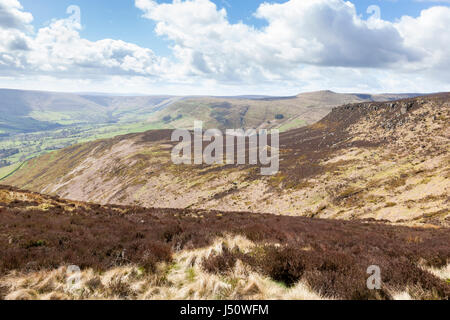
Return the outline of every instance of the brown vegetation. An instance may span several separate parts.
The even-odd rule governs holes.
[[[446,195],[450,187],[448,150],[450,138],[448,128],[450,113],[450,94],[446,93],[389,102],[363,102],[338,107],[316,124],[282,133],[280,137],[280,172],[275,176],[261,177],[259,167],[243,165],[173,165],[170,155],[173,144],[170,140],[171,130],[158,130],[97,141],[60,150],[29,161],[13,175],[7,178],[4,183],[39,192],[58,195],[67,198],[104,204],[112,203],[151,207],[194,208],[206,210],[268,212],[284,215],[299,215],[311,217],[350,219],[359,218],[372,218],[412,224],[430,224],[448,226],[449,204]]]
[[[424,270],[422,266],[441,268],[448,264],[450,256],[450,233],[448,228],[434,229],[401,227],[366,221],[339,221],[277,216],[266,214],[208,212],[195,210],[153,209],[119,206],[104,206],[68,201],[53,197],[42,197],[2,186],[2,193],[16,193],[27,199],[10,201],[0,204],[0,274],[5,275],[12,271],[29,272],[44,270],[53,270],[64,265],[75,264],[82,268],[103,271],[119,266],[137,265],[150,274],[157,272],[158,263],[171,261],[177,251],[208,247],[216,239],[230,234],[243,236],[255,243],[255,247],[248,252],[223,247],[220,253],[213,253],[202,262],[203,268],[210,273],[226,274],[240,261],[256,271],[288,286],[304,281],[315,291],[326,297],[336,297],[350,299],[390,298],[393,292],[408,290],[414,298],[433,298],[449,299],[450,287],[446,282]],[[371,265],[379,265],[382,271],[383,291],[371,291],[366,288],[367,268]],[[119,281],[111,288],[118,297],[126,296],[129,291],[127,285]],[[43,202],[50,204],[42,209]]]

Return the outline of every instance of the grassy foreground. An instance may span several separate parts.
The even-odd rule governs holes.
[[[146,209],[138,207],[108,206],[71,201],[22,191],[9,187],[1,187],[0,192],[0,276],[1,297],[8,299],[277,299],[390,299],[397,298],[432,299],[449,299],[450,293],[448,261],[450,257],[450,233],[448,228],[415,228],[389,225],[370,221],[350,221],[328,220],[245,213],[223,213],[216,211],[161,209]],[[367,267],[377,265],[381,268],[382,290],[367,290]],[[78,265],[82,271],[81,282],[75,289],[67,285],[67,265]]]

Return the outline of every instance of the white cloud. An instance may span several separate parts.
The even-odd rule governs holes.
[[[437,78],[450,84],[450,34],[448,30],[450,30],[450,7],[439,6],[430,8],[421,12],[420,16],[416,18],[405,16],[395,25],[404,39],[406,44],[421,51],[422,59],[418,62],[398,67],[414,72],[421,72],[431,78]]]
[[[70,18],[53,21],[49,26],[40,29],[35,32],[30,32],[31,28],[29,24],[32,20],[31,14],[24,12],[19,2],[15,0],[0,0],[0,13],[8,13],[13,18],[3,19],[0,25],[0,75],[5,76],[13,74],[20,75],[46,75],[73,78],[91,78],[95,79],[107,77],[113,75],[134,76],[138,75],[150,77],[156,76],[164,70],[169,68],[167,59],[156,56],[152,50],[119,40],[105,39],[93,42],[80,37],[81,24],[75,19]]]
[[[301,75],[307,66],[337,68],[343,67],[352,74],[359,69],[366,74],[380,75],[380,71],[388,71],[392,74],[402,73],[405,78],[411,77],[410,72],[420,72],[421,76],[438,77],[444,81],[448,80],[449,71],[448,34],[445,30],[450,30],[450,9],[446,7],[436,7],[423,11],[419,18],[403,17],[400,22],[394,23],[374,18],[362,19],[351,2],[340,0],[292,0],[281,3],[264,3],[256,10],[255,17],[266,20],[267,26],[257,30],[242,23],[231,24],[227,18],[226,9],[218,9],[211,0],[176,0],[171,3],[161,3],[151,0],[135,0],[136,6],[144,12],[144,17],[156,21],[156,33],[173,41],[173,51],[186,75],[214,79],[221,82],[302,81]],[[346,79],[333,79],[341,83]]]
[[[158,68],[163,64],[164,59],[158,58],[150,49],[142,48],[136,45],[119,40],[106,39],[94,42],[81,38],[79,32],[80,26],[70,20],[57,20],[47,27],[40,29],[35,37],[32,41],[32,49],[28,61],[30,65],[39,70],[58,73],[66,72],[72,74],[82,74],[86,77],[116,74],[125,75],[140,75],[153,76],[159,71]]]
[[[0,0],[0,73],[7,70],[23,67],[25,62],[22,53],[24,51],[29,50],[29,40],[24,33],[32,31],[31,23],[33,19],[31,14],[23,11],[21,4],[16,0]]]
[[[406,47],[403,39],[393,24],[382,21],[362,20],[357,14],[353,4],[339,0],[293,0],[280,4],[263,3],[254,15],[268,22],[268,26],[260,31],[241,23],[233,24],[228,23],[225,9],[218,10],[210,0],[175,1],[171,3],[158,4],[151,0],[136,0],[136,6],[144,11],[144,17],[157,21],[156,32],[160,35],[174,41],[177,57],[191,64],[194,70],[204,74],[213,73],[225,77],[242,77],[250,72],[267,73],[269,67],[279,75],[301,64],[308,64],[326,66],[363,67],[381,67],[400,62],[416,61],[420,57],[414,48]]]
[[[393,63],[413,61],[418,58],[414,50],[405,46],[402,38],[392,24],[381,21],[371,20],[363,20],[357,15],[355,7],[352,3],[339,0],[293,0],[280,4],[262,4],[256,12],[256,16],[267,20],[269,24],[262,34],[265,43],[269,43],[280,58],[295,63],[302,63],[329,66],[360,67],[379,67],[388,66]]]
[[[33,18],[31,14],[23,11],[23,7],[21,5],[18,0],[0,0],[0,28],[9,29],[22,29],[26,28],[28,24],[32,22]]]

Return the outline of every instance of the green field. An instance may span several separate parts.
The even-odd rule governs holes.
[[[279,127],[280,132],[284,132],[307,125],[306,121],[302,119],[298,118],[296,118],[285,123]]]
[[[18,149],[19,152],[7,157],[0,158],[12,164],[1,168],[0,169],[0,180],[4,178],[14,171],[25,161],[36,156],[76,144],[100,139],[109,138],[120,135],[135,133],[164,128],[165,123],[157,123],[139,122],[137,123],[114,124],[96,125],[87,125],[68,126],[62,129],[43,131],[26,134],[18,134],[0,139],[0,150],[5,150]]]
[[[12,165],[6,167],[0,168],[0,181],[6,178],[11,175],[16,171],[22,167],[24,163],[19,162]]]

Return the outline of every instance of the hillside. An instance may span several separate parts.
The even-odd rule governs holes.
[[[117,122],[124,122],[130,120],[137,121],[141,115],[148,115],[156,110],[160,104],[173,98],[168,96],[131,97],[111,96],[95,96],[64,93],[0,89],[0,131],[8,133],[21,133],[47,130],[66,125]]]
[[[149,118],[149,122],[163,122],[171,128],[192,128],[194,120],[203,120],[206,128],[217,128],[221,129],[236,128],[277,128],[284,131],[315,123],[329,113],[333,107],[349,103],[369,101],[387,101],[407,97],[411,95],[380,95],[358,94],[341,94],[328,91],[304,93],[293,97],[269,97],[255,98],[211,97],[185,98],[155,113]]]
[[[0,89],[0,134],[7,134],[28,133],[55,129],[66,126],[93,124],[140,122],[149,117],[149,121],[169,128],[177,124],[176,119],[180,116],[185,118],[177,123],[185,123],[194,119],[203,120],[213,127],[222,127],[232,128],[246,126],[259,126],[264,125],[273,127],[288,123],[301,115],[301,119],[306,123],[317,121],[327,113],[330,107],[350,102],[365,101],[381,99],[389,100],[402,95],[361,95],[339,94],[326,91],[302,94],[296,97],[279,98],[261,97],[225,97],[221,98],[205,97],[200,98],[161,96],[125,96],[82,94]],[[282,114],[287,118],[271,124],[265,122],[275,120],[275,114]],[[164,120],[165,116],[170,116],[171,120]],[[302,126],[299,121],[297,127]]]
[[[363,221],[325,220],[260,214],[196,210],[152,209],[125,206],[101,205],[61,199],[4,186],[0,187],[0,300],[53,299],[245,299],[449,299],[450,257],[450,230],[446,228],[413,228]],[[374,263],[382,269],[382,290],[369,290],[366,285],[368,267]],[[79,274],[70,272],[75,264],[79,269]]]
[[[206,127],[217,128],[261,127],[268,128],[276,127],[283,131],[304,126],[319,120],[330,111],[332,106],[348,102],[374,100],[388,100],[405,95],[394,95],[341,94],[325,91],[302,94],[296,97],[278,97],[248,96],[215,98],[211,97],[131,96],[122,96],[99,94],[80,94],[0,89],[0,179],[10,175],[28,159],[56,150],[79,143],[150,130],[170,128],[192,127],[194,120],[203,120]]]
[[[449,225],[449,129],[450,94],[446,93],[391,102],[369,102],[350,104],[335,108],[324,119],[313,125],[286,132],[280,136],[280,171],[276,176],[260,177],[258,168],[247,166],[179,166],[171,164],[170,153],[173,144],[169,141],[171,130],[151,131],[80,144],[31,160],[1,183],[76,200],[118,204],[133,204],[149,207],[212,209],[226,211],[270,212],[285,215],[344,219],[371,218],[399,223]]]

